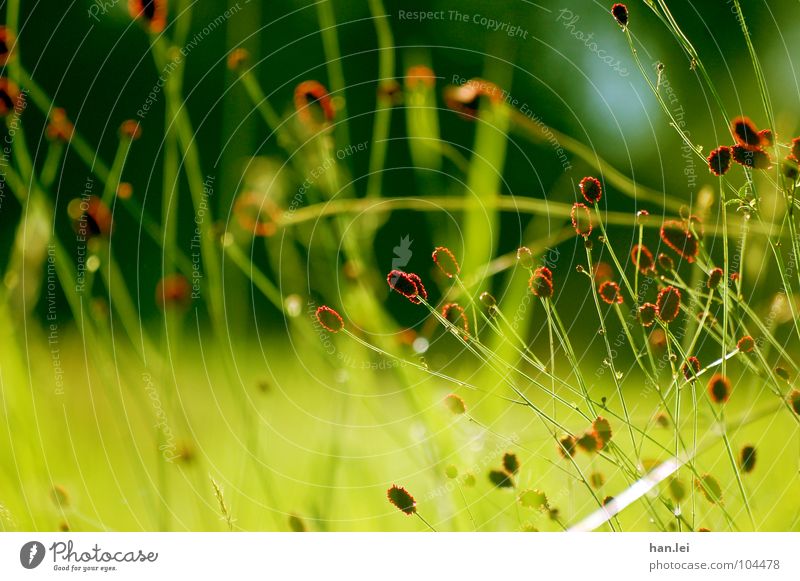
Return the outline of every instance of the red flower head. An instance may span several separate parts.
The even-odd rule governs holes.
[[[592,204],[599,202],[602,197],[602,187],[600,181],[596,178],[589,176],[582,178],[579,184],[580,189],[583,196],[586,201]]]
[[[227,61],[227,66],[230,71],[237,71],[243,69],[250,59],[250,54],[248,50],[240,47],[233,50],[228,54]]]
[[[417,65],[407,68],[405,79],[405,84],[409,89],[413,89],[421,84],[429,88],[433,88],[435,85],[436,78],[433,70],[426,66],[422,65]]]
[[[745,167],[758,170],[767,170],[771,168],[772,160],[769,153],[757,147],[749,147],[738,144],[733,146],[732,151],[732,157],[736,162]]]
[[[549,299],[553,297],[553,291],[552,272],[546,267],[543,266],[536,269],[529,280],[529,290],[537,297]]]
[[[759,136],[761,140],[762,145],[766,147],[774,145],[774,135],[771,129],[764,129],[759,132]]]
[[[731,383],[729,379],[721,374],[717,373],[712,376],[708,384],[708,393],[714,403],[724,403],[729,399],[731,391]]]
[[[623,304],[623,299],[619,285],[615,282],[611,281],[603,282],[598,289],[598,293],[604,302],[611,304]]]
[[[407,273],[408,277],[415,284],[417,288],[418,296],[414,298],[410,298],[410,301],[415,304],[421,304],[420,297],[425,300],[429,299],[428,298],[428,294],[420,278],[417,274],[413,273]]]
[[[184,309],[188,307],[191,302],[192,287],[186,277],[180,274],[172,274],[166,276],[159,281],[156,288],[155,297],[156,304],[161,311],[173,307],[180,309]]]
[[[469,325],[468,318],[463,308],[456,303],[447,303],[442,309],[441,314],[445,319],[454,325],[463,328],[463,332],[462,335],[465,340],[469,338]]]
[[[337,311],[325,305],[324,305],[317,308],[315,315],[317,320],[321,326],[331,333],[337,333],[344,328],[344,323],[342,318]]]
[[[111,210],[97,196],[92,196],[87,199],[89,200],[77,199],[72,200],[68,206],[68,212],[70,216],[74,220],[73,225],[77,233],[87,239],[98,237],[103,237],[107,238],[111,235],[113,226]]]
[[[12,81],[4,77],[0,78],[0,117],[5,117],[18,109],[22,103],[22,96],[17,85]]]
[[[574,457],[576,451],[577,441],[575,437],[571,435],[563,435],[558,441],[558,450],[562,457],[566,459],[570,457]]]
[[[413,496],[404,488],[393,485],[387,492],[387,497],[391,504],[407,515],[410,516],[416,513],[416,502]]]
[[[299,119],[302,124],[308,127],[317,127],[326,123],[330,123],[334,120],[335,112],[331,98],[326,88],[320,82],[313,80],[307,80],[299,84],[294,91],[294,105]]]
[[[713,289],[717,288],[721,281],[724,275],[724,271],[720,268],[715,268],[710,271],[709,276],[707,282],[707,286],[709,289]]]
[[[628,10],[625,4],[619,3],[614,3],[611,8],[611,12],[614,17],[621,27],[626,27],[628,23]]]
[[[46,135],[48,139],[56,141],[68,142],[71,138],[74,130],[74,126],[67,116],[64,108],[54,108],[50,115],[50,120],[46,129]]]
[[[672,286],[668,286],[660,291],[658,295],[656,304],[659,312],[659,318],[666,323],[671,323],[677,318],[680,312],[681,295],[680,290]]]
[[[605,446],[612,439],[612,429],[608,420],[601,416],[598,416],[592,424],[592,431],[599,443],[599,449],[603,449]]]
[[[130,120],[126,120],[121,124],[119,129],[119,133],[122,138],[128,139],[132,141],[138,140],[141,136],[141,127],[138,121]]]
[[[460,267],[453,253],[447,247],[436,247],[432,255],[433,260],[439,268],[447,277],[452,278],[460,273]]]
[[[667,220],[662,225],[660,232],[661,237],[665,244],[689,262],[694,262],[699,252],[699,244],[696,238],[688,228],[686,222],[674,220]]]
[[[644,327],[649,327],[653,325],[658,314],[658,310],[657,306],[653,304],[648,302],[643,304],[639,307],[639,319]]]
[[[694,356],[690,356],[683,365],[681,369],[684,376],[686,380],[691,382],[694,381],[701,368],[701,364],[698,358]]]
[[[134,19],[142,19],[151,33],[159,33],[163,31],[166,25],[167,13],[167,0],[128,0],[128,6],[129,14]]]
[[[756,345],[754,340],[751,336],[747,335],[739,339],[737,343],[737,347],[740,352],[745,353],[750,353],[754,351]]]
[[[474,78],[459,86],[452,86],[445,89],[444,98],[447,107],[457,112],[463,117],[467,119],[476,119],[482,97],[488,98],[491,102],[496,103],[500,102],[502,97],[502,92],[499,87],[492,82],[477,78]]]
[[[791,156],[796,160],[794,161],[800,160],[800,136],[792,139],[791,146]]]
[[[732,154],[731,148],[727,146],[720,146],[711,152],[707,159],[710,171],[715,175],[718,176],[724,175],[729,169],[731,164]]]
[[[591,235],[592,227],[591,215],[587,206],[582,203],[574,203],[571,212],[571,217],[572,225],[577,234],[586,238]]]
[[[0,26],[0,66],[6,65],[13,56],[16,43],[15,35],[5,26]]]
[[[733,119],[731,123],[731,132],[736,141],[740,145],[750,147],[759,147],[762,143],[762,138],[755,124],[749,118],[740,116]]]
[[[642,274],[648,274],[655,271],[655,261],[652,253],[645,245],[635,245],[632,250],[631,254],[631,258],[633,262]]]
[[[398,270],[392,270],[387,276],[387,282],[391,289],[404,296],[416,304],[419,303],[418,295],[420,295],[419,288],[415,281],[420,277]]]

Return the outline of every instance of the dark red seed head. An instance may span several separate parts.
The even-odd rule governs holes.
[[[538,297],[547,299],[552,298],[554,290],[552,279],[552,274],[547,267],[539,267],[534,272],[529,280],[529,288],[532,294]]]
[[[19,109],[22,103],[23,98],[17,85],[12,81],[7,78],[3,77],[0,80],[0,117],[5,117]]]
[[[619,286],[616,282],[610,281],[606,281],[599,286],[598,291],[599,296],[601,297],[603,301],[609,304],[623,304],[623,298]]]
[[[160,310],[165,310],[175,308],[181,310],[186,308],[191,304],[192,287],[186,277],[180,274],[171,274],[162,278],[158,283],[156,287],[155,298],[156,304]]]
[[[405,488],[394,485],[387,490],[387,497],[391,504],[404,513],[409,516],[416,513],[416,502],[414,498]]]
[[[54,108],[50,115],[50,120],[46,129],[46,134],[48,139],[56,141],[67,142],[71,139],[74,130],[74,126],[67,116],[66,111],[62,108]]]
[[[782,171],[784,176],[789,180],[795,183],[800,175],[800,165],[798,162],[798,158],[792,155],[788,155],[782,163]]]
[[[634,264],[642,274],[648,274],[655,271],[655,261],[652,253],[645,245],[635,245],[632,250],[631,254],[631,258]]]
[[[644,327],[649,327],[653,325],[658,314],[658,310],[657,306],[653,304],[648,302],[643,304],[639,308],[638,315],[640,321]]]
[[[625,4],[619,3],[614,3],[611,8],[611,12],[614,17],[620,26],[626,27],[628,23],[628,10]]]
[[[600,182],[596,177],[586,176],[580,181],[579,186],[584,199],[591,204],[599,202],[602,197],[602,187]]]
[[[333,122],[335,115],[335,111],[332,100],[325,86],[314,80],[306,80],[297,85],[294,92],[294,102],[295,110],[301,123],[308,127],[316,127],[323,124]]]
[[[591,431],[587,431],[576,440],[577,447],[589,453],[597,452],[602,448],[601,443],[595,434]]]
[[[570,457],[574,457],[576,450],[577,442],[575,437],[571,435],[563,435],[558,441],[558,450],[562,457],[566,459]]]
[[[718,176],[724,175],[729,169],[731,164],[732,154],[731,148],[727,146],[720,146],[711,152],[707,159],[710,171],[715,175]]]
[[[571,212],[571,217],[572,225],[577,234],[586,238],[591,235],[592,229],[592,224],[590,211],[586,205],[582,203],[574,203]]]
[[[748,473],[752,472],[754,470],[756,463],[756,450],[754,446],[750,445],[746,445],[741,449],[740,458],[740,465],[743,472]]]
[[[771,168],[772,164],[772,160],[768,152],[758,147],[750,147],[739,144],[733,146],[732,151],[733,160],[745,167],[758,170],[767,170]]]
[[[788,401],[793,411],[798,415],[800,415],[800,390],[795,389],[788,395]]]
[[[142,19],[151,33],[159,33],[163,31],[166,25],[167,13],[167,0],[129,0],[128,5],[129,13],[133,19]]]
[[[413,89],[420,85],[429,88],[433,88],[435,85],[436,78],[433,70],[427,66],[423,65],[414,65],[407,69],[405,77],[405,84],[409,89]]]
[[[791,156],[796,160],[800,160],[800,136],[792,139],[791,146]]]
[[[668,286],[659,292],[656,305],[659,312],[659,318],[666,323],[671,323],[677,318],[680,312],[681,295],[680,290],[672,286]]]
[[[452,278],[460,273],[460,266],[452,252],[447,247],[436,247],[432,255],[433,260],[439,268],[447,277]]]
[[[592,424],[592,431],[599,443],[599,449],[603,449],[612,438],[612,429],[608,420],[601,416],[598,416]]]
[[[694,262],[699,252],[699,244],[696,237],[687,228],[686,223],[675,220],[667,220],[662,225],[660,232],[661,238],[665,244],[689,262]]]
[[[731,383],[729,379],[720,373],[717,373],[712,376],[708,384],[708,390],[711,400],[716,403],[725,403],[729,399],[731,391]]]
[[[733,119],[731,123],[731,131],[733,136],[739,145],[753,147],[759,147],[762,143],[762,139],[756,126],[748,117],[740,116]]]
[[[513,452],[508,452],[504,454],[502,462],[504,468],[507,473],[511,474],[515,474],[519,471],[520,465],[519,459]]]
[[[708,289],[714,289],[718,287],[724,275],[724,271],[718,267],[711,270],[708,277],[707,284]]]
[[[410,301],[415,304],[420,304],[420,297],[425,300],[429,299],[428,298],[428,294],[420,278],[417,274],[413,273],[407,273],[408,278],[416,285],[418,297],[409,297]]]
[[[754,340],[751,336],[747,335],[739,339],[737,343],[737,347],[740,352],[745,353],[750,353],[754,350],[756,345]]]
[[[395,291],[409,299],[418,301],[417,296],[419,293],[419,289],[413,278],[408,273],[398,270],[392,270],[387,276],[387,282],[391,289]]]
[[[0,66],[5,66],[12,57],[13,57],[16,43],[16,39],[12,31],[5,26],[0,26]]]
[[[499,488],[514,488],[514,482],[512,476],[504,470],[491,470],[488,474],[488,478],[493,485]]]
[[[683,365],[681,369],[684,376],[687,381],[694,381],[701,368],[701,364],[698,358],[694,356],[690,356]]]
[[[344,328],[344,323],[342,318],[337,311],[323,304],[322,306],[318,307],[315,314],[319,324],[328,331],[332,333],[337,333]]]
[[[762,146],[774,146],[774,135],[771,129],[764,129],[758,132],[760,137]]]

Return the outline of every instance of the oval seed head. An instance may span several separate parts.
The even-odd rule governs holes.
[[[415,65],[408,68],[405,75],[404,82],[407,88],[414,89],[418,87],[433,88],[436,82],[436,77],[434,71],[426,65]]]
[[[496,307],[497,302],[494,296],[488,292],[483,292],[480,296],[480,300],[482,304],[488,308]]]
[[[679,503],[686,498],[686,487],[684,483],[680,479],[676,478],[672,478],[669,482],[670,495],[675,502]]]
[[[428,294],[420,278],[417,274],[413,273],[407,273],[409,279],[415,284],[417,288],[418,296],[413,298],[408,299],[413,303],[416,304],[421,304],[420,297],[425,300],[429,299],[428,298]]]
[[[157,283],[155,294],[155,301],[158,308],[163,311],[170,309],[184,310],[190,306],[192,298],[192,286],[183,274],[175,273],[164,277]]]
[[[756,147],[762,145],[762,138],[755,124],[747,117],[740,116],[733,119],[731,123],[731,132],[737,143],[743,146]]]
[[[754,351],[756,345],[754,340],[751,336],[747,335],[739,339],[737,343],[737,347],[740,352],[745,353],[750,353]]]
[[[240,47],[233,50],[228,54],[227,61],[227,66],[230,71],[239,71],[245,68],[245,66],[250,62],[250,54],[248,50]]]
[[[672,286],[668,286],[659,292],[656,305],[659,312],[659,318],[666,323],[671,323],[677,318],[680,312],[681,294],[679,290]]]
[[[657,258],[658,265],[663,271],[668,273],[674,271],[675,265],[673,259],[669,256],[663,253],[660,253]]]
[[[548,299],[552,298],[554,292],[552,280],[552,274],[549,276],[540,269],[547,267],[539,267],[534,272],[529,280],[529,288],[532,294],[543,299]]]
[[[655,261],[652,253],[645,245],[635,245],[631,252],[631,258],[634,264],[642,274],[648,274],[655,271]]]
[[[445,474],[448,479],[454,479],[458,477],[458,470],[456,466],[451,464],[445,468]]]
[[[534,265],[534,261],[532,251],[528,247],[522,246],[517,249],[516,256],[518,261],[522,267],[528,269],[532,269]]]
[[[502,461],[503,465],[506,472],[510,474],[515,474],[519,471],[520,464],[516,454],[509,452],[504,454]]]
[[[776,375],[777,376],[783,380],[788,382],[790,380],[790,376],[788,371],[783,367],[779,366],[774,367],[774,371]]]
[[[592,227],[591,215],[587,206],[582,203],[574,203],[571,212],[571,217],[572,225],[577,234],[586,238],[591,235]]]
[[[524,507],[539,510],[548,510],[548,500],[546,494],[540,490],[536,489],[529,489],[520,492],[518,499],[519,503]]]
[[[325,86],[315,80],[306,80],[297,85],[294,92],[294,106],[299,120],[302,125],[309,128],[316,128],[334,121],[335,111],[332,100]]]
[[[452,414],[456,415],[461,415],[466,413],[466,406],[464,400],[460,396],[451,393],[446,396],[444,400],[445,405]]]
[[[773,146],[775,142],[775,137],[771,129],[764,129],[758,132],[761,139],[761,144],[766,147]]]
[[[732,157],[732,152],[730,147],[726,146],[720,146],[712,151],[708,157],[707,160],[711,173],[717,176],[724,175],[730,168]]]
[[[51,498],[56,506],[59,508],[64,508],[68,507],[70,503],[70,499],[69,494],[66,488],[59,484],[55,484],[51,490]]]
[[[0,66],[4,66],[13,58],[16,44],[16,39],[12,31],[5,26],[0,26]]]
[[[151,33],[159,33],[163,31],[166,25],[167,11],[167,0],[128,0],[128,6],[129,14],[134,19],[141,19]]]
[[[657,306],[653,304],[648,302],[643,304],[639,307],[638,314],[640,321],[644,327],[649,327],[653,325],[658,315],[658,310]]]
[[[623,304],[623,298],[618,283],[611,281],[607,281],[602,283],[598,289],[598,293],[604,302],[611,304]]]
[[[733,146],[732,151],[733,160],[745,167],[758,170],[766,170],[771,168],[772,164],[772,160],[768,152],[758,147],[750,147],[738,144]]]
[[[796,182],[800,174],[800,165],[797,157],[790,155],[786,157],[782,163],[782,173],[786,179],[793,183]]]
[[[414,303],[415,299],[418,303],[417,295],[419,294],[419,289],[415,281],[408,273],[398,270],[392,270],[387,276],[387,283],[391,289],[409,299]]]
[[[754,446],[750,445],[746,445],[741,449],[740,458],[740,465],[743,472],[748,473],[752,472],[754,470],[756,462],[756,450]]]
[[[675,220],[667,220],[662,225],[660,231],[660,235],[665,244],[690,263],[694,262],[699,252],[699,244],[696,237],[688,229],[686,223]]]
[[[432,255],[433,260],[439,268],[448,278],[452,278],[456,276],[460,273],[460,266],[452,252],[447,247],[436,247]]]
[[[788,401],[793,411],[798,415],[800,415],[800,390],[795,389],[788,395]]]
[[[599,451],[601,448],[601,443],[596,435],[592,431],[587,431],[580,437],[576,441],[577,446],[588,453],[593,453]]]
[[[695,480],[696,488],[701,492],[708,502],[715,504],[722,504],[722,490],[718,481],[711,474],[705,474]]]
[[[718,267],[711,270],[708,277],[707,284],[707,288],[712,289],[716,289],[719,285],[724,275],[724,271]]]
[[[684,376],[687,381],[692,382],[694,381],[701,368],[701,364],[698,358],[694,356],[690,356],[683,365],[681,369]]]
[[[618,24],[623,27],[623,28],[627,26],[629,17],[627,8],[625,4],[619,3],[614,3],[611,8],[611,12]]]
[[[599,443],[599,449],[603,449],[612,438],[612,429],[608,420],[601,416],[598,416],[592,424],[592,430]]]
[[[488,478],[493,485],[499,488],[514,488],[514,482],[512,476],[508,473],[504,471],[500,470],[491,470],[488,474]]]
[[[17,84],[7,78],[4,77],[0,79],[0,117],[5,117],[14,112],[19,110],[23,102],[23,98]]]
[[[730,380],[725,376],[719,373],[715,373],[710,379],[708,385],[709,396],[714,403],[722,404],[728,401],[732,389]]]
[[[589,479],[590,485],[595,489],[599,489],[603,486],[605,482],[605,478],[601,472],[591,472]]]
[[[344,323],[342,318],[337,311],[323,304],[322,306],[318,307],[315,314],[319,324],[328,331],[332,333],[337,333],[344,328]]]
[[[134,120],[125,120],[120,126],[119,133],[121,138],[133,141],[138,140],[141,136],[142,132],[140,123]]]
[[[50,114],[50,119],[46,129],[46,135],[48,139],[55,141],[68,142],[72,137],[74,130],[74,126],[67,116],[66,111],[62,108],[53,108]]]
[[[558,441],[558,450],[562,457],[566,459],[570,458],[575,456],[576,451],[577,441],[575,437],[568,434],[561,437]]]
[[[579,184],[580,189],[583,196],[586,201],[592,204],[599,202],[602,197],[602,187],[600,181],[596,178],[589,176],[582,178]]]
[[[391,504],[404,513],[409,516],[416,513],[416,502],[412,495],[404,488],[393,484],[392,487],[387,490],[387,497]]]

